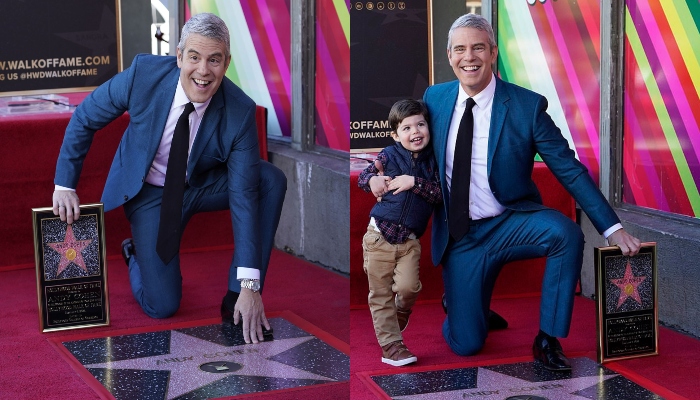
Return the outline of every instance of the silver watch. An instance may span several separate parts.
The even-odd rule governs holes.
[[[260,289],[260,281],[257,279],[243,279],[239,282],[241,282],[241,288],[246,288],[254,292],[258,292]]]

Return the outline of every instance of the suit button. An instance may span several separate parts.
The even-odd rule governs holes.
[[[142,177],[141,182],[144,183],[145,181],[145,177]]]
[[[124,195],[124,200],[127,201],[129,197],[127,196],[129,195]]]

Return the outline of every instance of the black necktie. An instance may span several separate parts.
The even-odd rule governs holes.
[[[448,224],[450,234],[455,241],[459,241],[469,230],[469,194],[471,167],[471,163],[473,132],[473,116],[472,109],[475,104],[474,99],[470,98],[466,102],[466,107],[459,126],[457,136],[454,152],[450,194],[450,201],[448,217]]]
[[[160,220],[156,250],[162,261],[166,264],[172,260],[178,252],[181,237],[182,212],[190,135],[189,126],[189,114],[194,110],[194,106],[191,102],[186,104],[183,112],[178,119],[174,132],[169,155],[163,191],[160,216]]]

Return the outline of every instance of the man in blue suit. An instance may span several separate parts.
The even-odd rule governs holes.
[[[541,197],[531,177],[535,155],[539,154],[552,172],[588,215],[596,228],[613,245],[618,245],[625,255],[636,255],[642,243],[623,229],[618,218],[546,111],[548,102],[543,96],[499,79],[491,72],[498,52],[491,24],[482,16],[467,14],[457,19],[449,30],[447,56],[458,80],[429,87],[423,97],[429,109],[434,145],[444,195],[444,206],[436,209],[433,220],[432,259],[435,264],[442,264],[448,315],[443,324],[443,336],[453,351],[460,355],[473,355],[483,347],[488,331],[489,304],[496,279],[503,265],[509,261],[547,256],[540,311],[540,330],[533,345],[533,356],[551,370],[568,371],[571,367],[557,338],[568,336],[573,306],[575,289],[582,266],[584,238],[580,227],[558,211],[543,206]],[[459,127],[468,103],[471,107],[473,132],[471,157],[466,178],[453,178],[462,167],[458,160],[466,158],[457,144]],[[456,202],[454,194],[467,189],[466,199]],[[460,223],[460,212],[466,217]]]
[[[230,209],[236,247],[229,271],[228,291],[221,305],[222,320],[236,324],[242,321],[243,336],[246,343],[263,341],[271,329],[265,316],[261,293],[286,190],[286,179],[283,173],[271,164],[260,160],[255,117],[256,105],[246,94],[225,76],[230,60],[230,36],[224,21],[212,14],[197,14],[183,26],[176,57],[138,55],[130,67],[96,89],[78,106],[68,125],[57,163],[52,211],[69,224],[80,217],[79,200],[76,190],[83,162],[95,133],[125,112],[129,113],[130,123],[123,135],[108,175],[102,198],[106,212],[123,205],[134,237],[123,242],[122,253],[128,266],[133,295],[146,314],[154,318],[167,318],[178,310],[182,294],[182,281],[178,251],[182,232],[190,218],[198,212]],[[175,212],[161,214],[161,202],[165,203],[168,195],[163,196],[167,172],[176,170],[175,155],[170,159],[171,141],[174,154],[178,145],[181,149],[181,176],[173,179],[180,192]],[[167,238],[159,232],[160,222],[175,221],[171,239],[160,241],[169,250],[169,256],[157,248],[158,237]]]

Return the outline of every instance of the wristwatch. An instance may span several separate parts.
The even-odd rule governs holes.
[[[241,288],[246,288],[254,292],[258,292],[260,289],[260,281],[257,279],[243,279],[239,282],[241,282]]]

